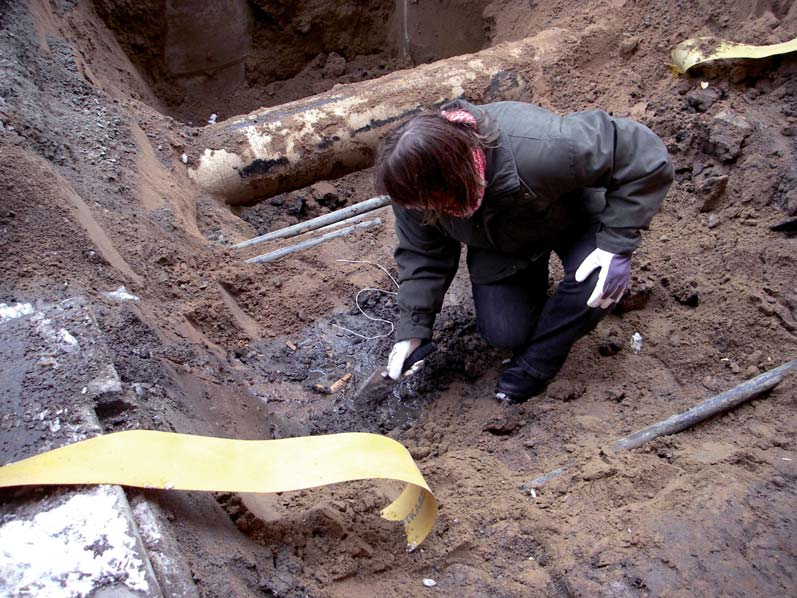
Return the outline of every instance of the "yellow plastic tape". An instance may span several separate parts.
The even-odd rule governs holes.
[[[696,65],[709,61],[720,59],[758,59],[780,54],[797,51],[797,38],[787,42],[777,44],[760,46],[741,44],[726,40],[709,37],[700,37],[686,40],[675,46],[672,51],[673,69],[677,74],[683,74]]]
[[[350,433],[272,440],[238,440],[143,430],[113,433],[74,443],[0,468],[0,486],[63,484],[115,484],[145,488],[262,493],[293,491],[348,481],[370,479],[390,479],[406,482],[407,486],[396,500],[380,513],[386,520],[403,522],[409,547],[413,549],[423,541],[431,530],[437,513],[436,501],[408,451],[403,445],[387,437],[365,433]]]

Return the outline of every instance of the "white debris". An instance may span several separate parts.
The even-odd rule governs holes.
[[[51,342],[57,345],[59,349],[69,353],[76,351],[79,347],[79,343],[71,333],[64,328],[56,329],[54,328],[52,319],[45,317],[44,312],[36,312],[30,320],[36,324],[35,331],[46,341]]]
[[[701,89],[707,89],[709,86],[709,82],[705,81],[701,81],[700,85]]]
[[[107,393],[117,393],[122,391],[122,385],[118,373],[112,364],[108,364],[97,377],[90,381],[87,387],[87,391],[96,396]]]
[[[115,291],[102,293],[107,297],[121,302],[128,301],[132,301],[136,302],[140,300],[140,297],[129,293],[124,286],[119,286]]]
[[[170,490],[174,488],[174,486],[175,486],[173,482],[167,482],[164,487],[166,490]]]
[[[66,352],[70,353],[75,351],[79,349],[79,344],[77,340],[69,331],[62,327],[57,333],[57,337],[59,341],[60,348]]]
[[[188,164],[188,157],[186,153],[183,153],[180,158],[182,163],[184,164]]]
[[[64,328],[59,330],[59,336],[60,340],[69,345],[76,346],[78,345],[78,342],[70,332]]]
[[[56,417],[53,421],[49,422],[49,428],[51,433],[55,433],[59,431],[60,431],[61,427],[60,418]]]
[[[437,583],[434,579],[428,578],[423,578],[422,582],[425,587],[434,587],[438,584]]]
[[[0,323],[4,323],[9,320],[18,318],[33,313],[34,309],[31,304],[16,303],[15,305],[11,306],[4,303],[0,303]]]
[[[530,493],[532,497],[532,498],[536,498],[537,496],[536,490],[533,487],[531,490],[530,488]]]
[[[216,124],[218,116],[216,113],[212,113],[209,118],[208,120],[208,124]]]
[[[83,491],[29,518],[14,519],[0,525],[0,596],[31,596],[68,597],[93,595],[98,587],[124,584],[131,591],[149,592],[150,588],[146,576],[145,565],[136,553],[136,540],[127,520],[120,511],[117,495],[111,487],[101,486]]]
[[[637,354],[641,352],[643,338],[641,334],[636,331],[632,336],[630,346],[634,353]]]
[[[151,507],[147,502],[142,500],[133,507],[134,516],[138,525],[139,531],[148,544],[154,544],[160,541],[163,537],[160,525],[156,516]]]

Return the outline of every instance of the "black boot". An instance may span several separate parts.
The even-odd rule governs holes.
[[[498,380],[495,391],[497,399],[508,402],[513,404],[522,403],[534,396],[541,394],[547,386],[548,381],[537,378],[528,373],[515,363],[506,368],[501,374]]]

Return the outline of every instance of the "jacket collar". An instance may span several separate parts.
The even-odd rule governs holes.
[[[485,192],[485,199],[502,195],[516,191],[520,185],[520,181],[514,157],[509,147],[509,140],[503,132],[499,132],[499,137],[494,143],[494,147],[485,148],[487,182]]]
[[[488,147],[484,148],[486,161],[486,180],[485,199],[502,195],[515,191],[521,185],[514,157],[510,147],[510,141],[505,133],[501,131],[497,122],[481,108],[464,100],[457,100],[444,106],[443,109],[449,109],[454,107],[463,109],[474,115],[479,123],[483,123],[485,117],[489,121],[488,125],[493,128],[498,129],[498,138]]]

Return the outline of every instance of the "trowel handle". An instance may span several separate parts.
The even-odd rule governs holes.
[[[431,339],[423,342],[420,346],[413,351],[404,362],[402,368],[402,374],[408,370],[417,362],[425,358],[437,350],[437,346]]]

